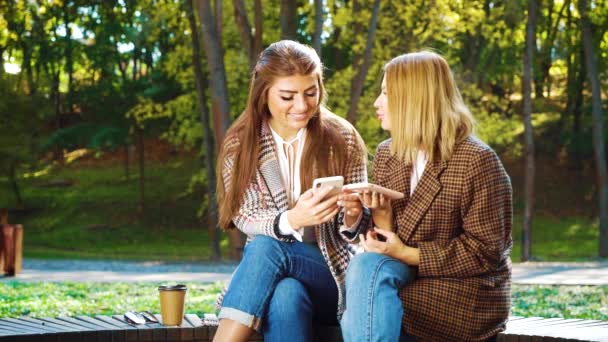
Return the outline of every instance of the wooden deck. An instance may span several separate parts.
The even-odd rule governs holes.
[[[126,323],[122,315],[89,317],[85,316],[71,317],[63,316],[55,318],[35,318],[23,317],[18,319],[10,318],[0,318],[0,341],[40,341],[44,342],[49,341],[57,342],[64,341],[96,341],[100,342],[111,341],[127,342],[144,341],[211,341],[217,327],[217,321],[214,315],[207,315],[202,318],[192,314],[187,314],[181,327],[166,327],[159,323],[154,323],[143,325],[131,325]],[[527,318],[519,317],[511,317],[506,330],[498,336],[498,341],[505,342],[540,341],[544,342],[553,341],[608,341],[608,321],[552,318],[548,319],[536,317]],[[317,341],[342,341],[338,327],[318,327],[317,332]],[[260,335],[256,335],[250,341],[263,341]],[[162,322],[160,315],[155,316]]]

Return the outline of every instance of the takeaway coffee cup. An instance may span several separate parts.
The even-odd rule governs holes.
[[[171,325],[178,326],[182,324],[184,313],[185,296],[187,291],[186,285],[177,284],[179,285],[168,286],[168,285],[159,286],[158,291],[159,289],[161,312],[162,320],[163,325]]]

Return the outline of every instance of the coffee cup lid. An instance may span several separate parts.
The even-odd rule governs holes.
[[[175,285],[162,285],[158,287],[158,290],[161,291],[187,291],[187,286],[182,284],[179,284]]]

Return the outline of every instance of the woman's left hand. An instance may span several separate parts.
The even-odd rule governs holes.
[[[386,255],[410,265],[415,266],[419,264],[419,249],[411,247],[405,245],[396,233],[375,227],[373,229],[368,231],[364,237],[363,233],[359,235],[361,243],[365,251],[378,253]],[[379,241],[378,236],[384,237],[386,241]]]
[[[363,209],[363,208],[359,194],[355,193],[349,193],[343,192],[338,198],[337,206],[343,207],[344,212],[345,226],[351,227],[357,220]]]

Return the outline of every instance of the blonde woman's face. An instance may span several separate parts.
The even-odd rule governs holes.
[[[376,108],[376,113],[381,125],[384,130],[390,130],[390,122],[388,112],[388,105],[386,87],[386,76],[384,76],[382,82],[382,87],[381,92],[377,98],[374,103],[374,107]]]
[[[313,73],[309,75],[297,75],[282,77],[275,80],[268,92],[268,106],[271,116],[269,123],[273,130],[279,134],[284,139],[289,139],[295,137],[299,129],[306,127],[309,121],[315,113],[319,102],[319,92],[317,79],[317,75]]]

